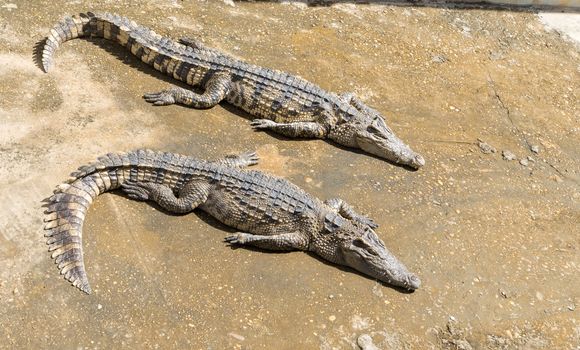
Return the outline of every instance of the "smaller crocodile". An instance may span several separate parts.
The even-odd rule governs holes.
[[[155,105],[168,105],[177,103],[195,108],[211,108],[224,100],[248,113],[252,117],[251,126],[256,129],[267,130],[294,138],[311,138],[328,139],[344,146],[361,149],[366,152],[399,164],[418,169],[425,164],[424,158],[399,139],[387,125],[382,114],[367,105],[352,93],[337,95],[295,75],[246,63],[232,56],[205,46],[195,39],[184,38],[176,42],[126,18],[107,13],[96,14],[90,13],[67,17],[50,31],[42,52],[42,67],[47,72],[52,64],[55,51],[63,42],[80,37],[96,37],[111,40],[125,47],[138,58],[159,71],[193,87],[198,87],[205,91],[200,94],[188,89],[173,87],[159,92],[144,94],[145,100]]]
[[[88,294],[91,290],[84,266],[82,244],[82,229],[85,216],[91,203],[100,193],[120,189],[132,199],[153,201],[168,212],[177,213],[188,213],[198,207],[223,223],[242,231],[225,237],[225,241],[231,244],[250,245],[264,249],[277,250],[299,250],[312,252],[333,263],[349,266],[369,276],[390,284],[411,290],[420,287],[420,280],[405,267],[385,246],[373,229],[377,227],[374,221],[355,212],[352,207],[340,199],[331,199],[323,202],[286,180],[257,171],[241,169],[257,163],[257,154],[250,152],[211,162],[171,153],[156,152],[149,150],[139,150],[131,152],[104,155],[96,162],[79,168],[66,183],[59,185],[52,196],[46,199],[45,234],[48,238],[47,243],[61,274],[76,287]]]

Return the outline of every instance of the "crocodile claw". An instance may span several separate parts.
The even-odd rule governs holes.
[[[371,229],[375,229],[379,227],[379,225],[369,218],[364,216],[361,216],[355,219],[355,220],[362,224],[369,226]]]
[[[166,105],[170,105],[176,103],[175,97],[173,91],[171,90],[164,90],[159,92],[153,93],[147,93],[143,95],[143,98],[148,102],[158,106]]]
[[[225,237],[223,241],[232,245],[237,244],[243,244],[247,241],[244,239],[246,235],[247,234],[238,232],[238,233],[233,234]]]
[[[251,127],[257,130],[262,129],[269,129],[275,126],[276,122],[273,121],[268,119],[255,119],[250,122]]]
[[[374,221],[369,224],[367,225],[373,229],[375,229],[379,227],[378,223],[377,225]]]
[[[255,151],[248,151],[250,152],[241,153],[243,154],[239,155],[239,158],[245,161],[248,166],[252,166],[253,165],[258,164],[259,158]]]

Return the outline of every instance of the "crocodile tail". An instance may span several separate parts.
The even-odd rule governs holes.
[[[82,166],[72,173],[67,181],[57,186],[53,195],[44,200],[46,209],[44,220],[45,224],[44,228],[49,249],[61,274],[76,287],[88,294],[92,293],[84,265],[82,243],[82,228],[87,211],[93,201],[99,194],[120,188],[124,181],[128,179],[135,181],[140,180],[148,181],[169,182],[173,180],[174,175],[165,177],[165,169],[171,166],[175,169],[179,157],[169,153],[159,153],[149,150],[138,150],[127,153],[111,153],[98,158],[96,162]]]
[[[125,47],[147,64],[153,65],[162,58],[178,53],[186,47],[160,35],[149,29],[116,14],[87,12],[74,16],[66,17],[54,26],[47,38],[42,53],[42,63],[45,73],[49,70],[53,62],[54,53],[63,42],[76,38],[90,36],[111,40]]]
[[[91,289],[84,266],[82,243],[82,228],[87,211],[94,199],[100,194],[120,187],[123,179],[131,173],[131,154],[120,153],[118,154],[109,154],[99,158],[97,162],[81,167],[75,172],[71,176],[67,181],[56,188],[53,195],[44,200],[46,209],[44,218],[45,224],[45,235],[49,249],[58,268],[65,279],[84,292],[90,295]]]
[[[95,19],[94,14],[90,13],[85,14],[81,14],[78,16],[68,16],[54,26],[47,37],[42,52],[42,67],[45,72],[48,72],[53,62],[53,57],[55,52],[60,45],[66,41],[88,35],[92,32],[91,27],[94,27],[95,21],[91,19]]]
[[[65,279],[84,292],[90,295],[91,291],[84,265],[82,245],[82,229],[86,213],[93,200],[101,193],[107,191],[107,186],[101,181],[99,186],[97,176],[92,175],[77,180],[69,184],[63,184],[59,185],[52,196],[46,199],[45,224],[45,234],[51,255]]]

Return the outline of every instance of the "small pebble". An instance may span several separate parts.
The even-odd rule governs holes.
[[[336,316],[334,315],[332,315],[328,317],[329,321],[334,322],[336,320]]]
[[[503,150],[502,152],[502,156],[504,160],[511,161],[516,159],[516,156],[511,151],[507,150]]]
[[[435,55],[433,56],[432,57],[432,62],[437,63],[443,63],[447,61],[447,58],[445,56],[441,55]]]
[[[9,4],[5,4],[0,7],[5,8],[9,10],[10,11],[14,9],[18,9],[18,6],[16,4],[12,3],[7,3]]]
[[[524,158],[520,160],[519,163],[523,166],[528,166],[529,162],[528,159]]]
[[[244,341],[245,339],[245,337],[236,333],[232,332],[231,332],[229,333],[228,334],[228,335],[240,341]]]
[[[374,344],[371,336],[367,334],[361,334],[357,339],[357,345],[363,350],[380,350]]]
[[[479,139],[478,145],[482,153],[486,154],[495,153],[496,151],[496,149],[487,143],[480,140]]]
[[[531,151],[537,154],[540,152],[540,149],[538,145],[532,145],[530,148]]]
[[[489,56],[490,59],[496,61],[494,60],[499,60],[505,57],[504,56],[501,52],[493,51],[495,52],[491,52]]]
[[[100,310],[104,307],[100,304],[98,304],[97,307],[98,310]]]

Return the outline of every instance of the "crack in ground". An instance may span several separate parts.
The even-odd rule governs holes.
[[[512,126],[517,132],[526,144],[528,150],[531,150],[531,145],[525,135],[518,126],[514,122],[509,108],[504,102],[496,89],[495,82],[488,72],[488,83],[493,91],[494,95],[500,106],[505,112],[507,118]],[[552,168],[561,176],[564,178],[567,178],[556,166],[546,160],[546,163]]]
[[[499,103],[500,107],[504,110],[507,118],[512,126],[517,132],[526,144],[528,149],[530,149],[531,145],[527,139],[525,135],[521,130],[514,122],[509,108],[504,102],[496,89],[495,82],[488,72],[488,82],[493,92],[495,97]]]

